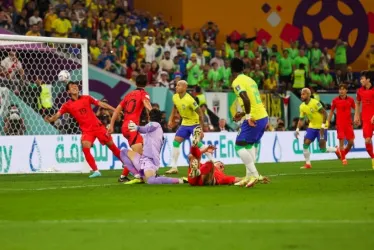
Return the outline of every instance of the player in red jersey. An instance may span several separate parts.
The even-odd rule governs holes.
[[[87,95],[79,95],[79,88],[77,82],[69,82],[66,86],[66,90],[72,98],[64,104],[56,114],[51,117],[45,117],[45,120],[50,123],[55,121],[64,114],[68,113],[75,118],[79,125],[82,133],[81,140],[83,153],[84,153],[86,161],[94,172],[88,177],[92,178],[102,176],[98,169],[94,158],[91,153],[90,150],[96,138],[97,138],[102,145],[107,145],[108,147],[119,160],[120,158],[120,151],[113,142],[111,137],[105,127],[96,116],[91,107],[92,104],[106,109],[114,110],[114,108],[108,104],[99,101]]]
[[[123,111],[124,117],[122,128],[122,132],[123,136],[127,139],[130,146],[132,150],[142,155],[143,147],[143,138],[138,131],[129,131],[128,126],[130,121],[134,122],[135,124],[139,126],[141,114],[145,106],[148,111],[152,110],[149,94],[144,89],[146,85],[148,80],[146,75],[139,75],[136,79],[136,83],[137,89],[134,90],[127,94],[118,106],[113,114],[110,125],[109,130],[108,128],[109,133],[113,133],[114,124],[119,114]],[[129,180],[127,177],[130,171],[124,166],[122,174],[118,180],[120,182],[124,182]]]
[[[365,142],[366,149],[368,153],[372,160],[372,166],[374,170],[374,154],[373,149],[372,138],[374,130],[374,89],[373,85],[374,79],[374,71],[363,71],[361,74],[361,81],[362,87],[357,90],[356,104],[355,115],[354,121],[356,125],[360,125],[362,122],[363,135]],[[361,120],[360,118],[360,114],[361,103],[362,103]]]
[[[338,157],[342,160],[343,165],[347,164],[346,156],[354,144],[354,140],[355,136],[353,126],[351,115],[351,109],[355,110],[355,102],[353,98],[347,96],[347,92],[348,88],[346,84],[340,84],[339,87],[339,96],[333,99],[330,113],[327,120],[327,124],[330,124],[333,115],[336,109],[336,125],[339,143],[339,149],[337,152]],[[349,141],[346,146],[344,147],[345,140]]]
[[[212,154],[215,149],[215,147],[211,145],[200,150],[197,144],[201,141],[202,130],[199,126],[194,129],[193,134],[193,140],[189,157],[189,162],[190,162],[188,170],[188,181],[191,186],[218,185],[230,185],[235,183],[241,181],[242,178],[237,177],[233,176],[229,176],[224,173],[224,166],[222,162],[216,162],[208,161],[203,164],[200,163],[201,155],[207,152]]]

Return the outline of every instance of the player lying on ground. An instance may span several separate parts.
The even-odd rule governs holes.
[[[168,124],[169,128],[174,128],[176,125],[174,121],[177,110],[182,118],[182,123],[179,127],[176,133],[173,143],[172,156],[171,165],[171,169],[165,172],[168,174],[178,174],[177,164],[180,152],[180,146],[183,141],[187,139],[188,140],[192,133],[194,128],[200,125],[202,128],[203,124],[203,118],[204,116],[200,108],[197,103],[192,96],[187,93],[187,82],[183,80],[177,83],[176,88],[176,93],[173,97],[173,101],[174,105],[170,116]],[[206,154],[209,160],[214,160],[211,154],[207,152]],[[204,146],[201,142],[198,147],[202,147]]]
[[[193,132],[193,142],[189,156],[188,181],[190,185],[194,186],[217,185],[229,185],[233,184],[242,180],[242,178],[231,176],[225,175],[224,170],[224,166],[222,162],[216,162],[208,161],[205,163],[200,163],[202,154],[208,152],[213,153],[216,148],[211,145],[200,150],[198,144],[200,141],[202,131],[201,127],[196,127]]]
[[[237,136],[235,144],[235,148],[239,156],[243,162],[246,168],[246,178],[235,184],[241,186],[252,187],[259,181],[267,181],[259,174],[255,165],[256,157],[256,150],[265,131],[268,121],[268,114],[262,102],[258,88],[258,87],[255,81],[249,77],[243,74],[244,67],[244,63],[241,59],[235,58],[231,62],[231,71],[235,80],[233,81],[232,86],[234,92],[237,96],[242,108],[244,112],[236,114],[235,119],[236,121],[241,120],[244,115],[246,120],[242,123],[239,134]]]
[[[374,156],[372,138],[374,130],[374,88],[373,84],[374,80],[374,71],[363,71],[361,74],[361,81],[362,87],[357,90],[356,105],[354,121],[357,126],[361,124],[362,119],[362,125],[363,135],[365,142],[366,149],[369,155],[372,160],[372,167],[374,170]],[[361,102],[362,104],[361,120],[360,118],[360,114]]]
[[[299,131],[303,124],[303,120],[307,117],[309,121],[309,125],[304,138],[303,151],[304,156],[306,163],[301,169],[308,169],[312,167],[310,159],[310,153],[309,148],[310,144],[314,142],[316,138],[319,142],[321,152],[333,152],[338,153],[337,148],[331,147],[326,147],[327,131],[326,121],[327,119],[327,114],[321,103],[315,99],[311,98],[311,92],[309,88],[304,88],[301,92],[301,99],[303,102],[300,106],[300,116],[295,133],[295,137],[298,138],[299,134]]]
[[[132,150],[140,154],[144,153],[143,152],[143,138],[141,134],[137,131],[129,131],[128,125],[131,121],[137,125],[139,125],[142,112],[145,107],[149,112],[152,108],[149,95],[144,89],[146,85],[148,80],[146,75],[139,75],[136,79],[136,84],[137,88],[126,95],[119,105],[117,107],[112,117],[109,129],[108,130],[111,134],[114,130],[114,126],[115,122],[122,111],[123,111],[124,115],[122,128],[122,132],[123,136],[127,139],[128,143]],[[121,182],[129,181],[128,177],[129,169],[124,165],[123,171],[118,181]]]
[[[143,183],[143,181],[148,184],[182,184],[184,183],[183,179],[164,177],[157,177],[156,175],[160,165],[160,154],[163,143],[163,131],[160,124],[162,113],[156,109],[152,109],[149,114],[150,122],[145,126],[139,126],[130,120],[128,127],[129,131],[137,131],[145,135],[145,141],[143,153],[142,155],[134,151],[127,149],[121,149],[121,160],[128,168],[133,175],[140,175],[141,179],[134,179],[124,184],[128,184]]]
[[[86,161],[94,172],[88,177],[92,178],[101,176],[96,164],[95,160],[90,151],[90,149],[97,138],[102,145],[106,144],[118,159],[120,156],[120,151],[113,142],[112,138],[103,124],[99,121],[91,107],[92,104],[106,109],[114,110],[114,108],[108,104],[96,100],[90,96],[84,95],[79,95],[79,88],[77,82],[69,82],[66,86],[66,90],[72,99],[65,103],[56,114],[51,117],[45,117],[45,120],[50,123],[54,122],[64,114],[68,113],[75,118],[79,125],[82,133],[81,140],[83,153],[84,153]]]
[[[347,92],[348,88],[346,84],[340,84],[339,87],[339,96],[333,99],[330,112],[327,120],[327,124],[330,124],[333,114],[336,109],[336,124],[337,132],[339,143],[339,149],[337,153],[338,157],[340,156],[342,161],[343,165],[347,164],[346,156],[354,144],[354,140],[355,136],[353,126],[351,115],[351,109],[355,109],[355,103],[353,98],[347,96]],[[345,148],[345,139],[348,142]]]

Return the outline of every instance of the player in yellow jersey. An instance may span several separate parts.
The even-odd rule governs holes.
[[[178,173],[177,165],[180,152],[179,146],[184,140],[188,140],[191,135],[196,127],[199,126],[203,127],[203,114],[199,106],[193,97],[187,93],[187,81],[182,80],[177,83],[176,88],[176,93],[173,97],[173,101],[174,105],[170,116],[168,124],[169,128],[174,128],[176,125],[174,121],[175,116],[177,111],[178,111],[182,119],[182,124],[178,129],[175,136],[173,143],[171,169],[166,172],[166,174],[174,174]],[[209,159],[212,160],[212,154],[206,154]],[[199,147],[200,149],[203,145],[200,141]],[[203,133],[201,131],[201,137],[203,137]]]
[[[268,121],[268,114],[262,102],[257,83],[251,78],[243,74],[244,64],[242,60],[234,57],[231,62],[231,69],[234,79],[232,86],[233,89],[238,98],[244,112],[237,113],[234,118],[235,122],[245,117],[245,120],[242,124],[236,139],[236,151],[246,167],[246,178],[234,185],[252,187],[259,181],[268,182],[267,177],[262,177],[258,172],[255,165],[256,154],[256,150],[265,131]]]
[[[333,152],[338,153],[337,148],[331,147],[326,147],[327,132],[328,124],[326,124],[327,114],[321,103],[315,99],[311,98],[311,92],[309,88],[304,88],[301,92],[301,99],[303,102],[300,106],[300,116],[295,134],[295,137],[298,138],[300,128],[302,127],[304,118],[306,118],[309,120],[309,124],[308,128],[304,137],[303,152],[306,162],[302,169],[307,169],[311,168],[310,153],[309,148],[310,144],[314,142],[316,138],[319,142],[320,150],[323,152]]]

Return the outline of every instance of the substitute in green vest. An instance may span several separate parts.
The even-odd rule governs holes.
[[[339,40],[338,38],[337,43],[334,49],[335,55],[335,70],[341,70],[344,76],[347,70],[347,48],[348,44],[340,39]]]
[[[39,77],[37,77],[35,82],[41,89],[40,95],[38,99],[38,108],[40,113],[48,116],[54,114],[53,110],[52,91],[52,86],[49,84],[44,83]]]
[[[301,63],[299,66],[299,68],[294,71],[294,78],[293,89],[299,93],[301,90],[301,89],[305,88],[306,78],[305,64]]]
[[[200,86],[196,86],[195,89],[195,96],[199,105],[200,106],[204,104],[206,104],[206,99],[205,95],[202,91],[201,87]]]

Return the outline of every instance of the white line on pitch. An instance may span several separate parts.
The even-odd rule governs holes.
[[[255,219],[233,220],[217,220],[197,219],[193,220],[185,219],[157,220],[152,220],[145,219],[141,220],[123,219],[85,219],[81,220],[48,220],[26,221],[0,221],[0,225],[9,224],[36,224],[34,223],[43,224],[128,224],[194,224],[374,224],[374,220],[333,220],[311,219]]]
[[[78,189],[82,188],[99,187],[112,186],[119,185],[116,183],[111,183],[107,184],[87,185],[63,186],[47,187],[40,188],[20,189],[3,188],[0,188],[0,191],[43,191],[48,190],[69,189]],[[303,175],[307,176],[308,175],[330,174],[336,173],[363,172],[371,172],[374,170],[368,169],[366,170],[348,170],[328,171],[312,172],[309,170],[304,170],[307,172],[301,173],[284,173],[268,175],[270,177],[292,176]]]

